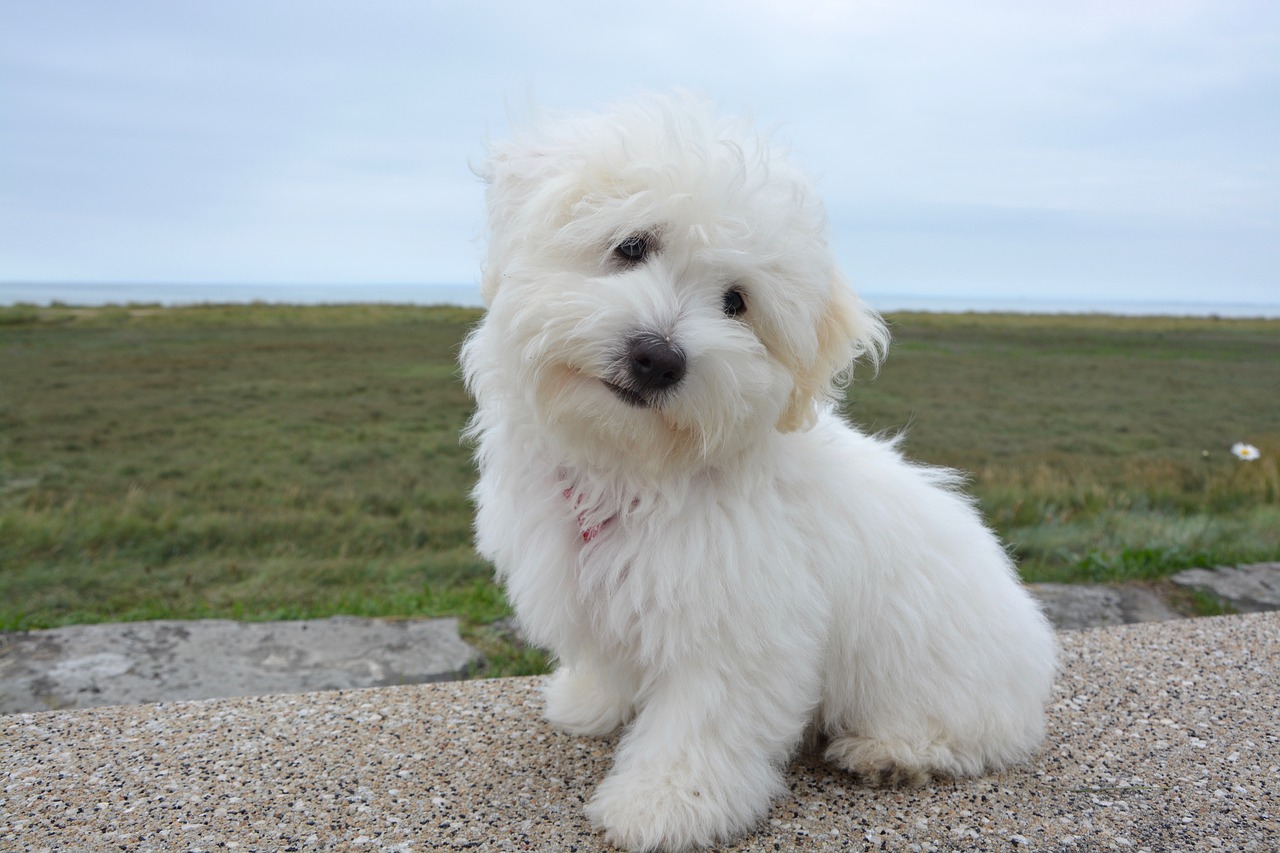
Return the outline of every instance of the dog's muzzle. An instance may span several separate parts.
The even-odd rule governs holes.
[[[669,340],[653,333],[641,333],[630,338],[618,363],[619,375],[603,382],[619,399],[633,406],[650,407],[666,392],[678,385],[685,375],[687,366],[685,354]]]

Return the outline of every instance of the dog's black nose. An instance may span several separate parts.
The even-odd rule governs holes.
[[[655,335],[638,335],[630,341],[627,353],[628,368],[637,390],[659,391],[672,387],[681,381],[686,371],[686,359],[683,353],[666,339]]]

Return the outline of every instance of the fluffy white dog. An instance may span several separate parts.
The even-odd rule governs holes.
[[[586,808],[612,843],[635,850],[680,849],[724,841],[752,827],[783,788],[783,769],[808,733],[825,740],[827,759],[873,782],[921,781],[931,774],[972,775],[1026,758],[1039,742],[1055,661],[1052,631],[951,472],[904,461],[894,442],[863,435],[832,410],[855,358],[878,361],[888,346],[887,328],[845,285],[827,244],[824,208],[808,180],[762,138],[690,95],[644,97],[603,114],[538,120],[512,142],[494,146],[485,170],[491,239],[481,287],[488,314],[466,341],[461,361],[478,407],[469,429],[478,446],[478,549],[494,562],[527,636],[553,652],[559,666],[546,687],[547,718],[566,732],[599,737],[626,725],[612,769]]]

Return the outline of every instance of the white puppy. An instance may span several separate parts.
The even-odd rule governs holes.
[[[1039,742],[1055,663],[1053,634],[998,542],[948,471],[911,464],[891,442],[861,434],[832,410],[855,358],[878,360],[887,348],[888,331],[842,280],[827,244],[824,208],[807,178],[739,121],[720,119],[702,100],[680,94],[640,99],[600,115],[541,120],[512,142],[495,146],[485,168],[491,243],[481,286],[488,313],[464,344],[462,363],[478,407],[469,429],[478,446],[478,549],[495,563],[524,630],[559,661],[546,689],[547,719],[566,732],[599,736],[626,725],[612,770],[586,808],[609,841],[634,850],[679,849],[727,840],[752,827],[782,790],[785,765],[809,732],[826,740],[826,758],[874,782],[921,781],[930,774],[974,775],[1026,758]]]

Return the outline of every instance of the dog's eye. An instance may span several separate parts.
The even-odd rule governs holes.
[[[649,250],[648,240],[644,237],[637,235],[623,240],[614,250],[614,254],[625,263],[636,264],[644,260]]]
[[[738,317],[746,311],[746,304],[745,299],[741,291],[735,288],[731,288],[725,292],[723,300],[723,310],[726,316],[731,317]]]

